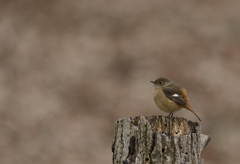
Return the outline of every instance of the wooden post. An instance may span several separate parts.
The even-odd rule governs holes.
[[[129,118],[125,118],[118,120],[115,124],[114,134],[114,138],[112,146],[113,158],[113,164],[181,164],[204,164],[204,160],[200,156],[201,152],[211,139],[209,135],[200,134],[200,125],[196,122],[192,122],[182,118],[172,117],[174,118],[159,116],[139,116],[141,117]]]

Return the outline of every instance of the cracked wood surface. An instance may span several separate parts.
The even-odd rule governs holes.
[[[183,118],[174,117],[172,118],[160,116],[139,116],[141,117],[129,118],[124,118],[119,120],[115,122],[114,137],[112,148],[113,156],[113,164],[161,164],[159,163],[168,164],[204,164],[204,160],[200,156],[201,152],[208,143],[210,141],[210,137],[208,135],[200,134],[200,125],[196,122],[192,122],[187,120]]]

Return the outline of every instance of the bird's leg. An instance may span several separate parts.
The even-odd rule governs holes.
[[[173,117],[173,112],[172,112],[170,113],[169,113],[168,117]]]

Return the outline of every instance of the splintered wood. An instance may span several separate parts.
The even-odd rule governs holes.
[[[200,156],[201,152],[208,143],[210,141],[210,137],[208,135],[200,134],[201,131],[199,123],[189,121],[183,118],[156,116],[139,116],[141,117],[129,118],[125,118],[118,120],[115,124],[113,146],[112,144],[113,160],[113,164],[181,164],[204,164],[204,160]]]

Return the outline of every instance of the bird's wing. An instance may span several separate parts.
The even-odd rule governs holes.
[[[185,107],[187,106],[187,104],[186,100],[183,95],[182,96],[181,90],[170,87],[166,87],[162,89],[163,92],[165,96],[176,103]]]

